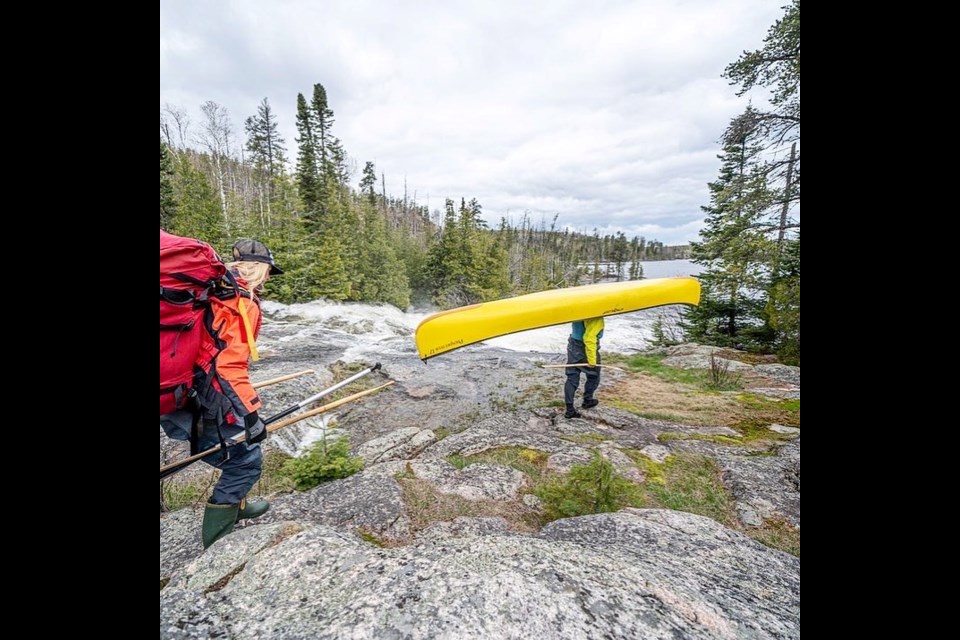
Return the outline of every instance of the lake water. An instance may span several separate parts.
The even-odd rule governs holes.
[[[671,260],[667,261],[646,261],[640,263],[643,268],[645,278],[655,278],[696,275],[702,272],[703,267],[688,260]]]

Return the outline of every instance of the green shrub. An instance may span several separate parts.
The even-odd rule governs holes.
[[[626,506],[642,506],[643,500],[640,490],[637,485],[616,473],[613,465],[594,450],[592,460],[589,464],[575,465],[567,475],[544,483],[535,488],[535,494],[543,501],[545,511],[550,519],[616,511]]]
[[[327,480],[347,477],[363,469],[363,459],[349,456],[349,441],[343,437],[330,446],[324,441],[317,442],[303,456],[289,460],[284,464],[283,471],[291,477],[297,490],[304,491],[312,488]]]

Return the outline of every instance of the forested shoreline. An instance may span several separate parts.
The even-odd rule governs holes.
[[[589,283],[607,276],[602,264],[612,263],[614,278],[641,279],[640,261],[688,258],[690,245],[671,246],[641,237],[576,233],[560,227],[558,218],[536,221],[526,214],[515,220],[503,219],[492,229],[482,217],[482,205],[475,199],[446,200],[443,211],[432,211],[406,194],[399,198],[386,193],[384,175],[377,172],[373,162],[366,162],[354,188],[350,159],[333,132],[334,116],[322,84],[315,84],[310,102],[298,94],[297,137],[292,170],[287,142],[279,136],[277,117],[265,97],[254,115],[246,118],[242,136],[237,135],[226,109],[213,102],[203,103],[201,122],[193,124],[183,108],[167,105],[161,112],[160,169],[161,194],[160,227],[177,234],[200,238],[224,252],[236,237],[257,237],[268,243],[287,273],[268,284],[270,296],[282,302],[301,302],[320,298],[392,304],[404,310],[412,301],[427,302],[446,308],[547,289]]]

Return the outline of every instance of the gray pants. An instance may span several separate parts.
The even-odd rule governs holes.
[[[567,367],[566,372],[566,381],[564,387],[564,399],[567,410],[572,410],[574,406],[574,396],[580,382],[580,374],[583,373],[586,377],[583,399],[588,400],[592,398],[600,383],[600,367]],[[579,363],[587,362],[584,342],[572,338],[568,338],[567,363]],[[597,354],[597,365],[601,364],[600,350],[598,345]]]
[[[261,476],[263,455],[259,443],[251,445],[241,443],[202,458],[203,462],[222,471],[221,475],[213,491],[211,501],[217,504],[238,504],[247,494]],[[192,417],[188,411],[179,411],[161,419],[161,426],[169,437],[178,440],[189,440]],[[198,441],[200,451],[221,446],[216,427],[208,426]],[[220,429],[225,440],[244,432],[242,427],[223,424]]]

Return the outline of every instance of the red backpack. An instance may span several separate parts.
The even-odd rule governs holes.
[[[199,240],[176,236],[160,229],[160,416],[184,407],[194,379],[195,366],[206,370],[225,345],[217,337],[212,327],[213,315],[211,301],[215,295],[236,287],[223,262],[211,246]]]

